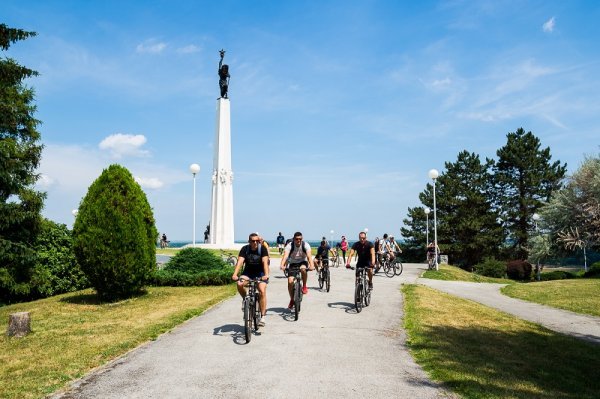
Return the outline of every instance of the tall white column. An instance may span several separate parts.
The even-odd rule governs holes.
[[[214,152],[212,182],[212,201],[209,243],[214,244],[228,246],[232,245],[234,241],[233,200],[233,172],[231,168],[231,140],[230,117],[230,99],[220,98],[217,101],[215,145]]]

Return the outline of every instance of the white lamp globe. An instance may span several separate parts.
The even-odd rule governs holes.
[[[425,214],[427,214],[427,215],[431,212],[430,208],[426,207],[424,209]]]
[[[434,180],[438,178],[439,174],[439,172],[435,169],[431,169],[428,173],[429,177]]]
[[[537,222],[538,221],[539,221],[541,217],[540,216],[539,214],[535,213],[532,215],[532,219]]]
[[[197,175],[200,171],[200,167],[199,165],[194,163],[195,164],[191,164],[189,168],[190,172],[195,175],[196,173]]]

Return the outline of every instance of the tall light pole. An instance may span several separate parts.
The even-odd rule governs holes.
[[[433,180],[433,200],[434,210],[433,208],[434,214],[434,237],[435,259],[435,266],[437,272],[439,270],[438,257],[438,253],[437,230],[437,218],[436,195],[436,179],[438,178],[439,174],[436,169],[431,169],[428,173],[429,177]]]
[[[429,244],[429,227],[428,216],[431,211],[430,208],[426,207],[425,206],[424,211],[426,215],[426,248]]]
[[[334,229],[330,230],[330,247],[333,247],[333,238],[334,230],[332,230]]]
[[[191,164],[189,168],[190,172],[193,174],[193,247],[197,246],[196,245],[196,176],[200,171],[200,166],[197,164]]]
[[[534,222],[536,234],[539,238],[538,222],[541,218],[539,214],[535,213],[531,216]],[[541,275],[539,257],[539,253],[536,260],[536,278],[539,282],[541,278]]]

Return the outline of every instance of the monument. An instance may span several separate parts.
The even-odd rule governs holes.
[[[231,139],[230,116],[230,102],[228,96],[229,77],[230,78],[228,65],[222,63],[226,52],[221,50],[218,70],[220,91],[221,96],[217,99],[216,116],[216,125],[213,162],[212,185],[211,216],[210,220],[209,243],[222,247],[233,247],[234,241],[233,196],[233,172],[231,168]]]

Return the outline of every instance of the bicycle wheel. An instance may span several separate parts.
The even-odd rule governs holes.
[[[319,288],[322,289],[324,285],[325,280],[324,277],[324,269],[323,265],[320,271],[319,270],[318,278]]]
[[[244,324],[245,330],[244,332],[246,341],[248,344],[251,340],[252,334],[252,318],[250,306],[250,302],[248,298],[244,298]]]
[[[368,283],[369,282],[365,281],[363,283],[363,291],[364,289],[363,295],[363,299],[365,307],[368,307],[370,303],[371,295],[371,291],[368,287]]]
[[[403,270],[403,266],[402,262],[398,261],[395,265],[395,274],[399,276],[400,275],[402,274]]]
[[[301,304],[301,294],[302,296],[301,285],[299,284],[299,280],[296,280],[296,281],[294,285],[294,317],[296,321],[298,320]]]
[[[329,292],[330,290],[330,272],[328,268],[326,270],[325,279],[326,291]]]
[[[357,313],[360,313],[362,309],[363,305],[363,297],[362,299],[363,290],[362,283],[358,282],[355,287],[355,305]]]
[[[386,259],[385,262],[385,274],[389,277],[391,278],[392,277],[395,275],[394,266],[390,261]]]

